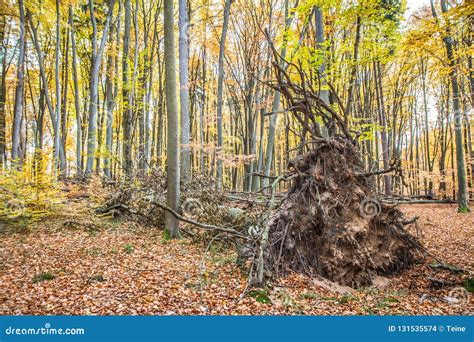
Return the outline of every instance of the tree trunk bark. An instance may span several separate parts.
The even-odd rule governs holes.
[[[266,151],[265,160],[265,174],[267,177],[270,176],[273,161],[274,149],[274,144],[278,119],[278,113],[280,106],[280,102],[281,92],[275,92],[272,104],[272,114],[270,118],[270,124],[268,132]],[[290,23],[289,12],[289,1],[285,0],[284,6],[285,10],[285,30],[289,27]],[[281,58],[285,60],[286,54],[286,39],[283,43],[281,54]],[[263,186],[266,187],[268,186],[268,178],[263,178]],[[282,61],[279,62],[282,63]]]
[[[381,69],[380,62],[374,62],[374,71],[375,75],[378,104],[379,121],[382,128],[381,134],[382,154],[382,159],[384,170],[389,168],[390,153],[389,148],[390,144],[389,144],[387,131],[388,131],[385,109],[385,105],[384,101]],[[384,175],[384,179],[385,195],[391,195],[392,191],[391,176],[389,175]]]
[[[130,34],[131,30],[131,7],[130,0],[125,0],[125,16],[123,40],[122,63],[122,77],[123,81],[122,88],[123,112],[122,120],[123,140],[123,147],[122,151],[123,155],[123,161],[122,159],[125,179],[129,179],[131,177],[132,167],[131,144],[131,107],[129,95],[130,94],[129,73]]]
[[[72,63],[73,80],[75,103],[76,125],[77,126],[76,137],[76,171],[78,175],[82,175],[84,170],[82,160],[82,122],[81,118],[80,97],[79,81],[78,77],[77,64],[77,50],[75,36],[75,31],[73,17],[73,10],[71,5],[69,8],[69,23],[71,31]]]
[[[428,184],[428,194],[432,196],[433,186],[433,182],[431,178],[431,175],[433,171],[433,163],[431,162],[430,149],[429,134],[430,132],[429,127],[428,114],[427,87],[426,80],[428,67],[425,63],[423,59],[421,59],[421,76],[422,82],[423,102],[425,118],[424,122],[425,128],[425,139],[426,159],[430,178]]]
[[[60,39],[61,32],[60,19],[60,1],[56,0],[56,38],[55,61],[55,94],[56,98],[55,119],[54,125],[55,125],[54,147],[54,151],[55,167],[59,171],[59,175],[63,176],[66,168],[66,160],[60,157],[61,141],[61,92],[60,69],[60,60],[61,56]]]
[[[182,183],[186,183],[189,181],[191,169],[190,160],[190,128],[189,105],[189,77],[188,73],[189,53],[189,40],[188,36],[189,20],[188,15],[187,0],[179,0],[179,71],[180,93],[181,134],[181,179]]]
[[[179,122],[178,113],[178,107],[176,95],[176,81],[175,58],[174,27],[174,19],[173,0],[164,0],[164,30],[165,76],[166,84],[165,88],[166,94],[167,122],[168,123],[167,136],[167,206],[175,211],[178,211],[180,199],[180,185],[179,187],[180,176]],[[179,220],[167,211],[166,216],[166,228],[170,238],[178,238],[180,234],[179,231]]]
[[[0,66],[2,74],[0,81],[0,169],[2,169],[6,162],[6,126],[5,107],[6,85],[6,47],[4,42],[5,36],[6,18],[3,14],[0,17]]]
[[[230,8],[233,0],[226,0],[225,4],[222,30],[219,49],[218,72],[217,97],[217,180],[218,184],[217,185],[218,189],[222,189],[223,175],[223,165],[222,161],[223,147],[223,133],[222,120],[223,98],[224,69],[224,62],[225,44],[227,31],[230,12]]]
[[[18,1],[20,17],[20,22],[19,49],[17,67],[17,82],[15,92],[14,113],[13,117],[12,138],[12,152],[11,150],[12,163],[18,163],[18,167],[21,163],[19,159],[21,155],[20,146],[20,137],[21,123],[23,114],[24,90],[24,74],[25,52],[26,45],[25,24],[25,12],[23,0]]]

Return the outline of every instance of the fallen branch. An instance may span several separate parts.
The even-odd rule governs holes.
[[[99,208],[95,210],[96,214],[106,214],[114,210],[121,209],[125,211],[127,211],[132,214],[139,214],[138,212],[134,210],[123,204],[119,203],[117,204],[115,204],[106,208]]]
[[[433,269],[444,269],[450,271],[454,273],[459,273],[463,272],[463,270],[454,265],[449,264],[441,262],[437,262],[437,263],[432,264],[429,266]]]
[[[393,198],[395,199],[383,199],[380,201],[387,203],[394,204],[454,204],[458,202],[451,200],[409,200],[397,199]]]
[[[446,280],[433,277],[427,277],[428,281],[429,280],[433,287],[440,288],[446,287],[449,286],[453,286],[453,282],[451,281]]]
[[[419,218],[419,216],[414,216],[416,217],[411,218],[413,219],[402,221],[402,225],[409,225],[415,223]]]
[[[181,215],[172,209],[158,202],[152,202],[152,204],[170,213],[179,220],[190,224],[204,229],[218,231],[228,233],[243,239],[248,240],[253,240],[249,237],[232,228],[221,227],[213,225],[201,223],[197,221],[187,218]]]
[[[387,169],[379,170],[371,172],[359,174],[356,174],[357,177],[369,177],[373,176],[378,175],[389,173],[394,171],[397,170],[398,166],[394,166]]]

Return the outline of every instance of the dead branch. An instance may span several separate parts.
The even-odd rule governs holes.
[[[377,175],[380,175],[392,172],[397,170],[398,168],[398,166],[393,166],[387,169],[379,170],[376,171],[359,174],[356,174],[357,177],[369,177]]]
[[[201,223],[191,219],[185,217],[181,215],[172,209],[158,202],[153,202],[152,204],[170,213],[179,220],[204,229],[208,230],[224,232],[246,240],[253,240],[248,236],[247,236],[232,228],[221,227],[213,225]]]

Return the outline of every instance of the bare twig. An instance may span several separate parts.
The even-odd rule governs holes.
[[[170,213],[179,220],[193,225],[204,229],[218,231],[228,233],[243,239],[247,240],[251,240],[251,238],[247,236],[232,228],[221,227],[213,225],[201,223],[197,221],[187,218],[181,215],[172,209],[158,202],[152,202],[152,204]]]

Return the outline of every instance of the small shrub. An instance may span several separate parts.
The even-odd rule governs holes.
[[[126,244],[123,249],[123,250],[126,254],[130,254],[134,252],[134,249],[133,245],[130,244]]]
[[[32,161],[27,160],[22,166],[21,170],[14,169],[8,170],[0,170],[0,222],[26,224],[35,221],[53,214],[59,209],[62,201],[62,194],[57,183],[47,170],[49,156],[45,153],[37,157],[43,162],[37,162],[35,167]]]
[[[473,293],[474,291],[474,278],[469,278],[464,281],[463,286],[468,292]]]
[[[264,290],[256,290],[252,291],[248,294],[252,297],[255,298],[256,301],[260,303],[267,304],[271,303],[271,300],[267,294]]]
[[[38,283],[40,282],[52,280],[56,278],[55,275],[54,275],[50,273],[46,272],[34,276],[32,281],[34,282],[32,283]]]
[[[306,292],[299,296],[303,299],[319,299],[321,296],[319,294],[310,292]]]
[[[352,301],[359,301],[359,297],[356,296],[351,294],[346,294],[344,295],[338,299],[338,302],[341,304],[346,304]]]
[[[89,282],[102,282],[106,281],[106,280],[103,275],[95,275],[89,278]]]

